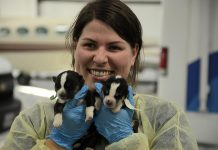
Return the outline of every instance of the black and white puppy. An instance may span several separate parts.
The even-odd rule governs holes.
[[[84,84],[84,80],[83,77],[76,72],[70,70],[62,72],[55,77],[53,77],[53,80],[55,84],[55,90],[57,98],[57,100],[54,106],[54,117],[53,126],[55,127],[59,127],[62,123],[62,115],[63,109],[67,101],[68,101],[73,98],[76,93],[81,89]]]
[[[127,99],[128,93],[128,85],[127,81],[123,78],[121,76],[117,75],[118,76],[113,76],[106,80],[106,81],[103,85],[102,90],[104,97],[103,102],[105,106],[106,107],[111,109],[113,113],[114,112],[119,112],[122,107],[126,104],[127,100],[129,102]]]
[[[129,109],[141,111],[138,109],[134,108],[134,107],[129,101],[127,98],[129,93],[128,89],[128,85],[127,81],[123,78],[121,76],[117,75],[118,76],[113,76],[106,80],[106,81],[103,85],[102,91],[104,95],[103,104],[104,102],[105,107],[110,108],[112,112],[117,113],[115,112],[119,112],[121,108],[128,107]],[[138,131],[139,124],[138,120],[132,120],[132,126],[134,133],[137,133]]]
[[[54,115],[55,113],[53,124],[54,127],[58,127],[62,124],[63,120],[62,119],[62,115],[63,109],[67,101],[68,101],[73,98],[78,91],[82,88],[85,83],[83,77],[76,72],[71,70],[69,70],[67,71],[61,72],[57,77],[53,77],[53,80],[55,84],[55,88],[57,99],[57,100],[54,106]],[[91,90],[88,90],[87,94],[84,99],[80,102],[86,104],[86,121],[88,121],[92,119],[93,117],[95,103],[95,99],[93,98],[92,98],[94,94]]]

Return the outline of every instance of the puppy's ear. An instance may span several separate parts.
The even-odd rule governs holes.
[[[84,84],[85,82],[85,81],[82,75],[78,74],[77,75],[78,80],[82,83],[80,84]]]
[[[102,85],[102,91],[105,96],[105,94],[107,89],[106,82],[104,80],[102,83],[103,87]]]
[[[82,81],[84,81],[83,76],[81,75],[79,75],[79,79]]]
[[[53,82],[56,82],[57,77],[55,76],[52,77]]]

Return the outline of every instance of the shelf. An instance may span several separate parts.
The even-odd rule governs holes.
[[[32,43],[0,43],[0,52],[6,52],[23,51],[33,51],[38,50],[36,51],[41,50],[57,50],[66,49],[65,45],[63,44],[53,44],[55,43],[50,44],[46,44],[38,43],[40,44]]]

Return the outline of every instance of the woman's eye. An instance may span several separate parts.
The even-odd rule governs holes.
[[[92,43],[85,43],[84,46],[85,47],[88,49],[95,49],[96,47],[96,45]]]
[[[66,83],[65,85],[67,88],[71,87],[71,84],[70,83]]]
[[[105,96],[109,94],[109,92],[108,87],[104,87],[103,89],[103,93]]]
[[[113,46],[109,46],[108,49],[111,51],[118,51],[122,50],[122,48],[118,46],[112,45]]]

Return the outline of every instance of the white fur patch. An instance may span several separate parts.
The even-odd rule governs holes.
[[[116,107],[117,104],[115,103],[117,103],[115,97],[114,97],[116,93],[117,88],[119,87],[120,83],[112,83],[110,89],[109,95],[105,96],[104,101],[103,101],[105,106],[109,108],[113,108],[112,109]],[[110,102],[110,106],[109,104]]]
[[[58,98],[58,102],[63,104],[63,103],[67,102],[63,100],[62,99]]]
[[[114,96],[116,92],[118,86],[119,88],[120,83],[112,83],[111,86],[109,95],[114,97]]]
[[[95,150],[93,148],[87,147],[86,146],[85,150]]]
[[[90,107],[86,107],[86,115],[85,122],[90,121],[93,119],[94,113],[94,106],[88,106]]]
[[[55,127],[59,127],[62,123],[63,122],[62,118],[62,114],[61,113],[57,113],[54,117],[53,126]]]
[[[95,109],[98,111],[100,109],[101,103],[101,99],[97,97],[95,99]]]
[[[121,100],[119,100],[115,108],[112,109],[112,112],[116,113],[120,111],[120,110],[123,105],[123,99]]]
[[[66,93],[66,91],[64,87],[64,85],[67,79],[67,73],[63,73],[61,76],[60,82],[61,88],[57,90],[57,95],[60,100],[61,100],[60,96],[58,96],[62,93]],[[59,102],[62,103],[62,101]]]
[[[127,98],[124,100],[125,105],[126,105],[129,109],[141,111],[141,110],[136,108],[131,104]]]
[[[61,86],[62,87],[63,87],[66,81],[67,77],[67,73],[66,72],[61,75],[61,81],[60,79],[61,84],[60,82]]]
[[[118,75],[117,74],[115,78],[117,79],[122,78],[122,76]]]

